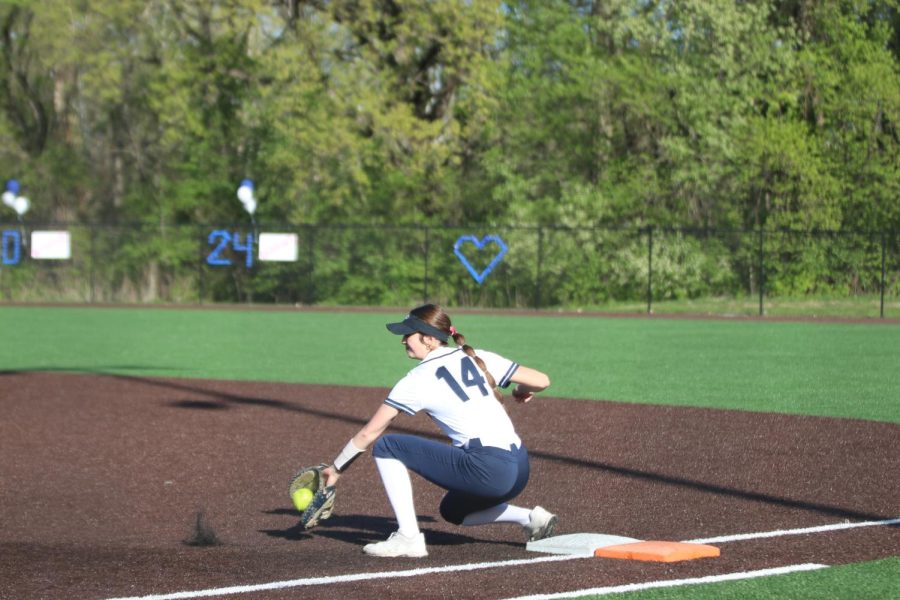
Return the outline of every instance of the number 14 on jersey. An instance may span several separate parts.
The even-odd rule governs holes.
[[[480,392],[481,397],[489,394],[485,379],[479,368],[469,356],[464,356],[460,362],[460,368],[459,379],[463,385],[460,384],[447,367],[442,366],[435,371],[435,376],[439,379],[443,380],[451,389],[459,399],[465,402],[473,398],[466,392],[476,387]]]

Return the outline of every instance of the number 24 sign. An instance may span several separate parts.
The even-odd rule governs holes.
[[[207,264],[215,266],[228,266],[232,265],[231,259],[221,254],[230,248],[235,253],[245,253],[245,264],[247,268],[252,268],[254,260],[253,250],[254,246],[254,237],[252,233],[246,233],[245,242],[241,243],[241,235],[237,232],[232,233],[225,230],[213,230],[208,237],[208,243],[215,246],[206,259]]]

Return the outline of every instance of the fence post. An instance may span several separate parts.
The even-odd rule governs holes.
[[[308,244],[307,248],[308,268],[307,304],[315,304],[316,297],[315,292],[315,281],[314,277],[315,265],[315,251],[314,249],[316,233],[316,226],[311,224],[306,225],[308,234],[307,235]]]
[[[542,288],[542,272],[543,250],[543,227],[538,225],[538,250],[537,261],[535,303],[535,309],[540,309],[542,302],[541,294]]]
[[[759,316],[764,316],[764,280],[765,276],[764,261],[764,231],[761,225],[759,230],[758,245],[759,275],[758,289],[759,287]]]
[[[198,259],[198,303],[202,305],[205,293],[204,286],[204,271],[203,266],[205,259],[204,252],[205,248],[204,243],[204,238],[201,233],[198,237],[198,246],[199,250]]]
[[[95,302],[95,275],[96,253],[95,247],[96,243],[95,239],[97,234],[95,224],[91,223],[89,230],[90,234],[90,256],[89,279],[90,291],[89,296],[91,305]]]
[[[425,226],[424,255],[424,270],[423,293],[423,304],[428,304],[428,299],[429,263],[430,237],[430,227]]]
[[[880,293],[880,318],[884,319],[884,304],[886,280],[886,249],[887,237],[885,232],[882,232],[881,239],[881,270]]]
[[[653,226],[649,225],[647,228],[648,238],[648,265],[647,288],[647,313],[652,315],[652,266],[653,244]]]

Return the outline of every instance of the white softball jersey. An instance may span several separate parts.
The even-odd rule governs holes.
[[[479,438],[482,445],[508,449],[512,445],[521,446],[521,442],[505,409],[495,397],[485,375],[474,361],[458,347],[441,347],[431,352],[392,388],[385,403],[411,416],[424,410],[438,425],[456,446],[466,447],[470,439]],[[489,351],[475,350],[476,355],[482,359],[498,386],[507,387],[519,364]]]

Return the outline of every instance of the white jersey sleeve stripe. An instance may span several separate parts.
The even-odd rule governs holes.
[[[400,403],[389,398],[386,398],[385,401],[386,404],[396,409],[409,415],[415,415],[416,411],[413,410],[407,406]]]
[[[510,379],[518,368],[520,364],[513,362],[510,367],[498,383],[498,387],[505,388],[510,384]]]

